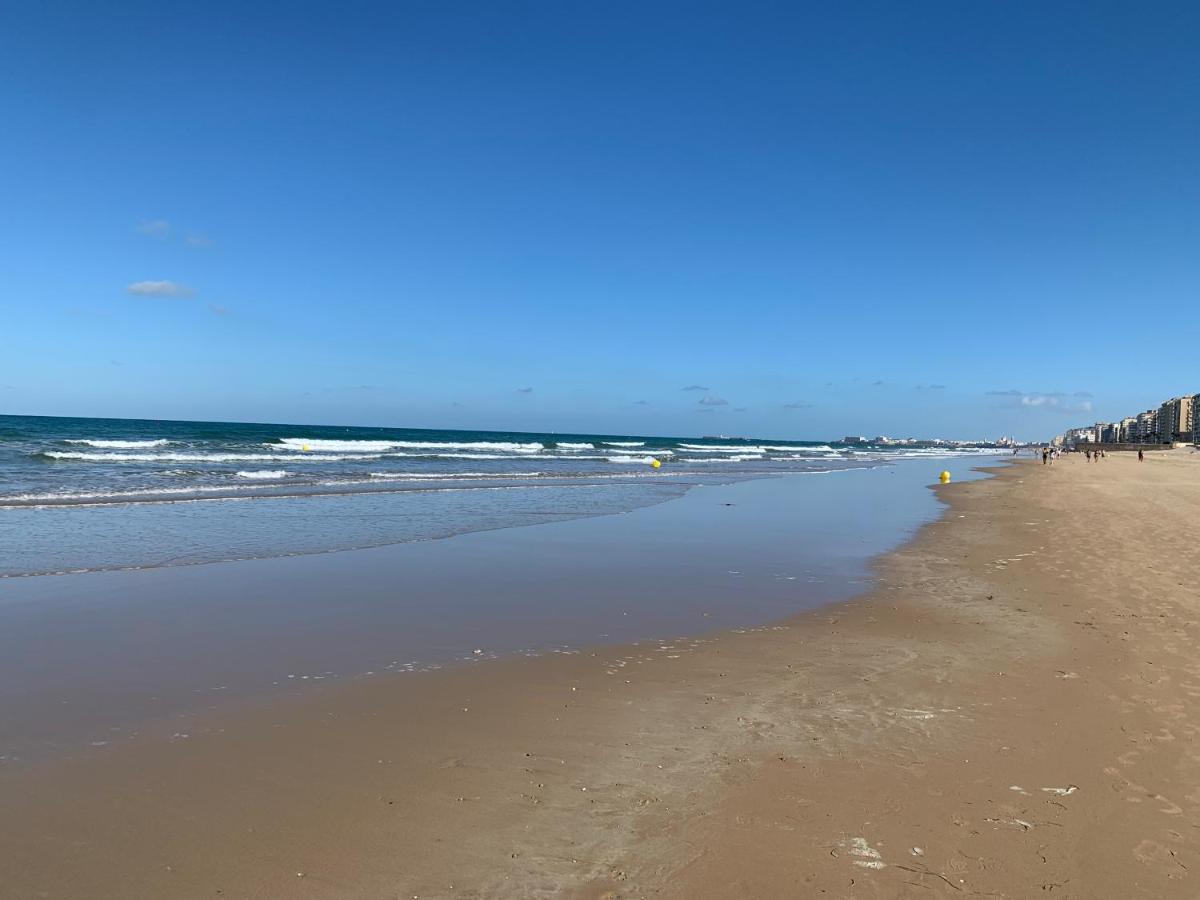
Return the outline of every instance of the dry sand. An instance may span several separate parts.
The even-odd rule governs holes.
[[[754,631],[495,663],[389,681],[336,686],[298,700],[225,712],[184,733],[149,733],[128,749],[0,778],[0,896],[82,898],[692,897],[1200,897],[1200,507],[1200,457],[1164,452],[1141,463],[1116,453],[1102,462],[1019,463],[991,480],[938,488],[950,508],[912,543],[879,561],[877,588],[860,598]]]

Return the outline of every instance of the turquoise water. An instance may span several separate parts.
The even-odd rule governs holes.
[[[982,449],[890,448],[776,440],[427,430],[322,426],[0,416],[0,536],[4,541],[0,577],[102,569],[140,568],[316,553],[443,537],[467,532],[622,512],[676,497],[692,486],[791,473],[817,473],[877,466],[912,457],[970,457],[993,452]]]

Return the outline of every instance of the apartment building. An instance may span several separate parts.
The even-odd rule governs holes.
[[[1167,400],[1160,406],[1157,423],[1158,440],[1163,443],[1178,442],[1191,442],[1193,434],[1193,396],[1183,396]]]

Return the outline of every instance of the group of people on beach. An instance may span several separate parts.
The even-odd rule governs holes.
[[[1050,465],[1066,451],[1056,447],[1044,446],[1040,449],[1043,465]],[[1098,462],[1102,459],[1108,458],[1106,448],[1084,448],[1084,452],[1087,462]],[[1144,462],[1144,451],[1139,448],[1137,454],[1138,462]],[[1080,449],[1076,448],[1074,452],[1078,453]],[[1038,451],[1034,449],[1035,458]]]

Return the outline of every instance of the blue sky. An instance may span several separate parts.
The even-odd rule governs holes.
[[[802,3],[118,4],[23,2],[0,9],[0,199],[0,308],[6,338],[0,360],[0,412],[609,432],[829,437],[846,433],[1045,437],[1064,427],[1136,412],[1175,393],[1200,391],[1200,167],[1200,6],[1189,3]]]

